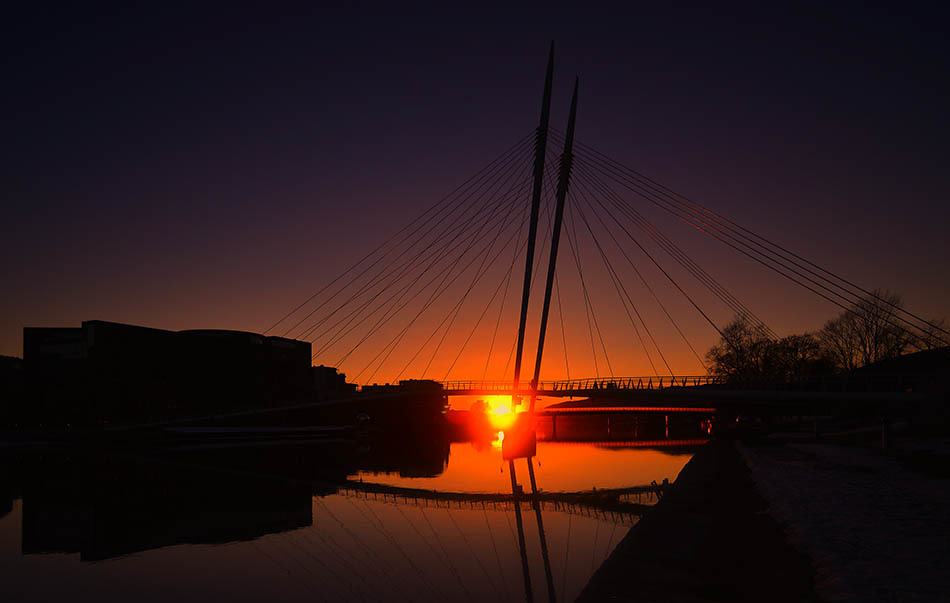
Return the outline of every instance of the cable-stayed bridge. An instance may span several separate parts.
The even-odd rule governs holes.
[[[574,515],[590,515],[625,526],[644,508],[640,501],[623,498],[651,494],[649,486],[613,492],[543,492],[535,477],[536,439],[564,437],[573,415],[592,414],[701,412],[768,404],[792,414],[821,405],[863,403],[873,413],[887,404],[918,400],[929,385],[917,375],[813,376],[792,372],[782,379],[733,383],[708,375],[702,349],[723,335],[727,322],[738,315],[760,334],[776,340],[778,335],[734,288],[736,263],[723,264],[676,239],[664,220],[793,286],[846,312],[870,298],[883,310],[879,321],[913,339],[931,338],[941,345],[950,345],[950,332],[835,273],[575,139],[579,86],[575,83],[567,127],[562,131],[550,126],[554,50],[548,62],[539,124],[439,201],[292,308],[264,332],[312,342],[313,363],[340,368],[364,390],[352,395],[278,408],[256,409],[207,418],[254,416],[350,402],[386,402],[419,394],[443,396],[506,396],[534,408],[537,397],[595,397],[592,405],[538,411],[525,447],[505,449],[520,436],[515,429],[501,442],[512,494],[447,492],[348,481],[335,490],[359,515],[356,525],[377,531],[418,575],[418,591],[445,600],[402,548],[400,542],[364,503],[390,502],[400,526],[412,531],[436,559],[448,560],[439,532],[432,527],[427,509],[444,509],[451,525],[492,587],[492,577],[452,513],[481,512],[499,569],[516,567],[515,557],[502,564],[487,513],[501,511],[520,563],[525,600],[534,600],[526,534],[532,511],[548,601],[564,598],[563,576],[573,567],[570,522]],[[567,514],[567,534],[552,541],[551,519],[541,511]],[[616,443],[618,421],[611,415],[603,418],[608,445]],[[515,459],[526,459],[527,485],[517,483]],[[370,580],[340,581],[353,595]],[[602,558],[595,533],[589,565]],[[229,444],[204,441],[187,449],[222,447]],[[463,592],[470,593],[454,567],[448,568]],[[514,589],[497,585],[499,601]],[[534,426],[547,420],[548,431],[539,435]],[[417,524],[405,514],[419,512]],[[328,501],[313,499],[326,510]]]
[[[774,278],[760,287],[786,282],[846,313],[868,298],[881,307],[880,321],[914,341],[928,338],[940,345],[950,345],[950,332],[880,295],[853,282],[615,160],[575,138],[579,89],[576,81],[567,128],[562,132],[550,125],[553,67],[553,47],[546,74],[539,125],[447,195],[281,317],[265,332],[311,341],[314,363],[338,367],[358,385],[428,379],[443,383],[446,395],[514,395],[533,401],[536,396],[584,396],[609,390],[637,395],[690,387],[695,391],[717,387],[714,378],[696,375],[708,371],[701,349],[721,336],[728,321],[741,316],[756,331],[775,340],[779,335],[727,284],[738,263],[714,266],[675,238],[661,220],[718,246],[732,257]],[[786,385],[762,389],[857,393],[851,385],[830,387],[793,374]],[[533,361],[532,375],[522,378],[523,363]],[[542,358],[546,375],[560,375],[564,379],[542,380]],[[648,375],[635,378],[610,377],[623,373]],[[595,375],[581,383],[570,375]],[[525,351],[525,340],[538,342]]]

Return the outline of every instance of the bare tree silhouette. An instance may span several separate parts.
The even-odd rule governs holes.
[[[862,298],[837,317],[828,321],[819,333],[819,339],[827,353],[833,358],[838,368],[847,371],[901,355],[911,348],[920,338],[897,325],[895,316],[902,306],[902,300],[898,295],[885,290],[874,290],[871,294]]]

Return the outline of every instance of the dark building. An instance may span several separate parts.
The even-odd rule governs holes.
[[[419,434],[444,427],[445,415],[448,404],[444,389],[441,383],[431,380],[402,379],[398,384],[372,385],[364,385],[359,389],[363,397],[354,406],[380,424],[401,425],[402,430],[417,429]]]
[[[426,379],[407,379],[399,381],[396,385],[387,383],[383,385],[374,384],[370,385],[365,385],[361,388],[361,392],[369,394],[392,393],[421,394],[436,394],[441,395],[443,392],[443,385],[437,381]]]
[[[176,544],[218,544],[246,540],[312,526],[312,498],[334,494],[360,471],[395,473],[408,477],[433,477],[442,473],[448,462],[449,444],[445,431],[426,429],[410,437],[401,432],[369,441],[349,441],[337,438],[322,442],[285,441],[282,445],[212,447],[151,454],[146,458],[90,448],[65,454],[49,453],[0,458],[0,518],[15,498],[22,498],[21,549],[24,554],[79,553],[83,561],[94,561]]]
[[[22,402],[24,392],[25,376],[23,361],[19,358],[0,356],[0,425],[12,423],[13,413]]]
[[[219,330],[170,331],[101,321],[85,321],[80,328],[24,328],[24,363],[26,370],[26,399],[19,414],[23,422],[45,425],[127,423],[280,405],[309,400],[313,391],[310,343],[246,332]]]
[[[338,369],[321,365],[312,367],[314,390],[318,396],[331,396],[344,393],[355,393],[357,387],[356,384],[346,383],[346,374],[338,372]]]
[[[181,544],[215,544],[254,539],[266,535],[312,526],[312,489],[295,482],[230,475],[225,472],[193,470],[165,464],[131,464],[104,458],[68,459],[53,457],[35,462],[23,488],[21,551],[25,554],[79,553],[82,561],[96,561],[156,548]]]

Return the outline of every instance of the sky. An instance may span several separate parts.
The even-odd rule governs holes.
[[[172,329],[225,328],[259,332],[536,127],[548,44],[557,44],[551,125],[563,131],[574,76],[581,78],[576,138],[864,287],[894,290],[921,316],[950,318],[950,198],[947,40],[939,13],[909,4],[878,6],[866,3],[786,8],[689,4],[399,6],[364,3],[205,8],[124,3],[61,8],[48,5],[5,8],[0,23],[0,62],[5,88],[0,100],[0,354],[20,356],[23,326],[77,326],[83,320],[100,319]],[[841,310],[766,272],[733,252],[673,223],[663,223],[673,237],[781,335],[816,329]],[[615,307],[602,318],[617,333],[615,374],[648,374],[644,359],[625,349],[621,311]],[[684,328],[702,353],[717,335],[683,309]],[[702,372],[683,346],[671,352],[679,372]],[[452,376],[480,373],[479,336],[475,352]],[[588,325],[565,309],[580,343]],[[573,375],[593,374],[593,365],[577,358]],[[564,376],[552,342],[551,378]],[[669,330],[657,324],[657,336],[673,345]],[[731,317],[721,307],[713,312],[720,324]],[[603,276],[592,288],[612,286]]]

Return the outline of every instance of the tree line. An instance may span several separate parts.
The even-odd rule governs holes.
[[[722,329],[720,340],[705,354],[708,373],[733,381],[827,374],[850,371],[911,352],[929,350],[944,346],[946,327],[943,319],[930,320],[920,329],[911,330],[902,327],[896,315],[903,306],[900,296],[887,291],[875,290],[829,321],[818,331],[777,338],[769,336],[763,328],[750,322],[747,317],[740,315]]]

